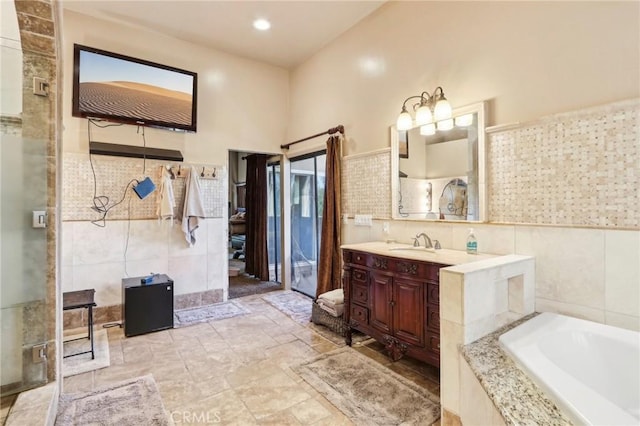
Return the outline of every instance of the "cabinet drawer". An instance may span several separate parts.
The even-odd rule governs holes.
[[[440,326],[439,309],[438,305],[427,304],[427,326],[439,332]]]
[[[366,284],[353,283],[352,288],[352,298],[353,302],[362,304],[367,305],[369,298],[368,292],[368,288]]]
[[[364,265],[366,266],[367,262],[367,255],[359,252],[353,252],[351,255],[351,262],[355,264]]]
[[[439,305],[439,286],[438,284],[428,283],[427,286],[427,299],[428,303]]]
[[[359,324],[367,325],[369,317],[368,313],[368,309],[357,305],[352,305],[351,307],[350,318],[352,323],[355,322]]]
[[[424,334],[426,334],[426,346],[428,350],[430,350],[439,354],[440,350],[440,338],[439,333],[436,333],[428,331]]]
[[[362,283],[363,285],[367,283],[367,272],[359,269],[353,269],[351,273],[352,282],[357,283]]]

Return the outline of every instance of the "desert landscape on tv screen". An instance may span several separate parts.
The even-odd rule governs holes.
[[[153,121],[188,126],[192,125],[192,102],[193,76],[85,51],[80,51],[79,108],[84,115],[99,114],[112,115],[146,121]]]

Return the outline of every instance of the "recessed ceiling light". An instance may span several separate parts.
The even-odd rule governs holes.
[[[261,18],[259,19],[254,20],[253,25],[254,28],[261,31],[265,31],[269,29],[270,29],[271,25],[269,21]]]

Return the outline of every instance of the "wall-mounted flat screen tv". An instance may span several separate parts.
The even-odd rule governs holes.
[[[122,123],[161,127],[195,132],[197,117],[197,73],[177,68],[81,45],[74,44],[73,116],[87,118],[99,118]]]

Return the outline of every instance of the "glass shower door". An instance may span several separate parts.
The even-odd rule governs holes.
[[[47,383],[47,360],[39,355],[45,353],[47,311],[45,306],[47,275],[47,238],[46,229],[32,227],[33,211],[46,211],[47,199],[47,140],[27,138],[24,134],[22,118],[23,60],[16,14],[13,2],[0,2],[2,25],[0,29],[0,54],[2,58],[0,78],[0,287],[0,395],[5,396]]]

